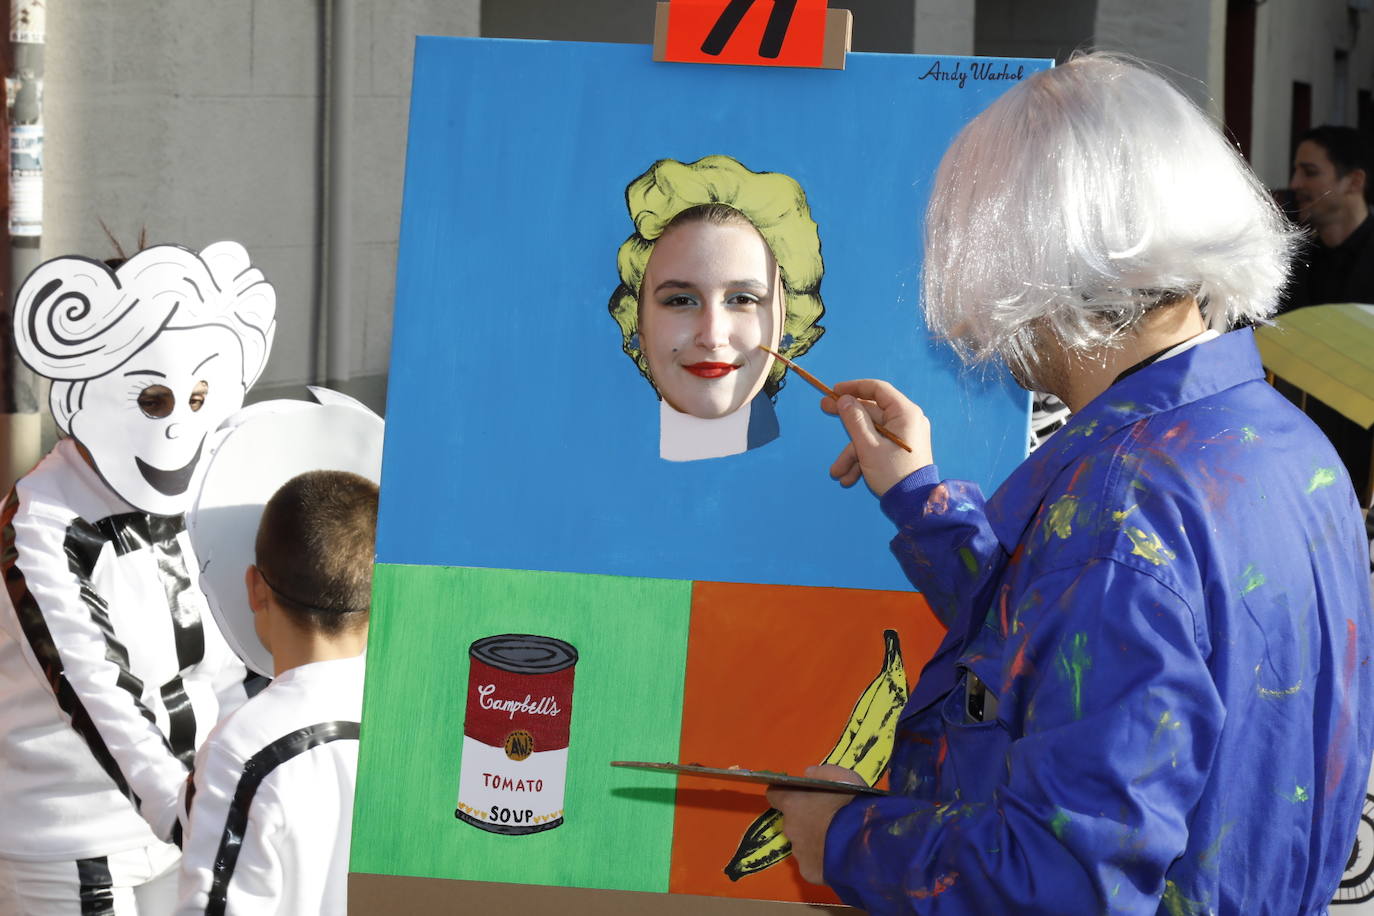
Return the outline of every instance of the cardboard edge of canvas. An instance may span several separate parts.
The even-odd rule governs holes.
[[[462,912],[503,912],[514,903],[522,916],[553,914],[560,916],[638,916],[650,911],[658,916],[801,916],[852,914],[856,911],[843,906],[662,893],[529,885],[404,876],[350,873],[348,884],[348,911],[351,916],[394,913],[397,902],[404,899],[407,913],[416,916]]]

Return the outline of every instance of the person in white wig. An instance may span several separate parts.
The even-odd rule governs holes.
[[[209,616],[183,519],[209,434],[239,406],[267,360],[275,328],[275,292],[239,244],[218,241],[198,253],[175,245],[157,245],[110,264],[79,257],[60,257],[38,266],[20,288],[13,317],[19,357],[52,383],[50,404],[63,439],[10,493],[3,514],[5,596],[0,599],[0,912],[34,914],[88,912],[169,913],[175,901],[179,835],[176,806],[196,749],[217,720],[247,699],[246,671]]]
[[[888,383],[869,379],[840,384],[822,406],[838,413],[851,440],[830,470],[843,485],[864,479],[897,529],[891,549],[949,630],[897,722],[888,798],[770,789],[804,877],[830,884],[846,902],[872,913],[1324,914],[1351,855],[1374,747],[1374,628],[1361,512],[1340,460],[1313,424],[1267,384],[1249,325],[1273,313],[1294,237],[1266,192],[1212,122],[1164,79],[1132,61],[1090,53],[1036,75],[1010,90],[960,132],[939,166],[926,219],[924,306],[929,327],[974,361],[1001,359],[1025,386],[1056,394],[1074,414],[987,499],[969,482],[940,478],[924,413]],[[874,433],[877,420],[914,446],[908,454]],[[856,773],[818,766],[808,774],[854,781]]]

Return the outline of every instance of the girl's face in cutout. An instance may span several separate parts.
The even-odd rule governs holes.
[[[139,510],[158,515],[179,515],[189,506],[191,479],[201,459],[206,437],[243,404],[242,348],[235,334],[219,325],[194,328],[165,330],[131,359],[111,373],[87,382],[80,407],[70,422],[70,433],[89,453],[100,476],[123,499]]]
[[[778,348],[783,320],[783,299],[776,263],[768,247],[755,228],[745,223],[717,224],[695,221],[669,227],[655,244],[646,269],[639,301],[639,332],[653,383],[664,400],[679,412],[705,419],[724,417],[750,401],[763,387],[772,358],[757,347]]]

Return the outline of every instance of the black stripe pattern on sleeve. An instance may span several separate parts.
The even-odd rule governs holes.
[[[80,596],[92,619],[104,637],[106,646],[105,657],[119,669],[116,684],[131,695],[141,715],[150,722],[156,723],[155,715],[142,703],[144,685],[142,680],[132,673],[128,650],[116,636],[108,611],[108,602],[91,586],[91,579],[101,552],[107,541],[96,526],[77,517],[68,525],[64,545],[69,570],[78,580]]]
[[[76,860],[79,888],[80,913],[84,916],[115,916],[116,912],[114,902],[113,881],[107,857]]]
[[[152,550],[166,595],[178,661],[178,673],[159,688],[169,719],[168,744],[180,761],[189,768],[194,758],[197,725],[193,707],[185,691],[182,674],[205,659],[205,637],[200,612],[186,597],[192,594],[193,585],[179,537],[185,529],[184,516],[164,517],[135,512],[107,517],[96,524],[119,556],[141,549]]]
[[[119,790],[138,809],[142,802],[131,789],[77,693],[65,676],[63,664],[46,621],[17,564],[18,557],[13,524],[19,501],[16,491],[11,491],[3,513],[3,571],[7,590],[24,636],[44,673],[61,709],[69,718],[73,728],[88,746],[97,762]],[[135,701],[142,714],[152,722],[152,715],[140,702],[142,683],[127,672],[127,653],[124,653],[124,665],[118,680],[127,690],[136,683]],[[104,616],[103,633],[112,638],[107,614],[103,616],[103,605],[92,608],[98,626]],[[112,648],[107,644],[107,658],[124,651],[117,641]],[[98,597],[83,585],[82,596]]]
[[[274,741],[246,762],[228,811],[224,828],[212,870],[213,880],[205,912],[209,916],[223,916],[226,910],[228,889],[243,843],[252,801],[263,780],[280,765],[313,748],[339,740],[358,740],[360,723],[351,721],[331,721],[313,725],[290,733]]]

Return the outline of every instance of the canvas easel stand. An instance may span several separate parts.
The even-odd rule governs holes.
[[[852,912],[848,907],[639,892],[474,882],[455,884],[449,880],[352,874],[349,885],[349,912],[357,914],[388,913],[403,898],[410,913],[498,912],[514,906],[523,914],[586,914],[590,916],[636,916],[651,911],[666,916],[762,916],[800,912],[837,914]],[[801,0],[783,28],[782,50],[765,57],[770,26],[765,22],[762,34],[750,30],[743,20],[751,6],[770,7],[752,0],[675,0],[657,3],[653,50],[654,61],[771,66],[809,66],[842,71],[851,43],[853,14],[848,10],[826,8],[826,0]],[[725,50],[708,51],[702,46],[720,33],[722,23],[735,23]],[[789,6],[780,1],[771,8],[780,12]],[[818,13],[821,28],[813,27]]]
[[[1050,63],[1011,61],[997,81],[961,58],[847,54],[853,17],[818,0],[675,0],[658,5],[653,58],[643,46],[421,37],[416,49],[365,703],[350,865],[350,913],[474,913],[728,915],[846,912],[830,889],[803,883],[794,863],[751,843],[771,816],[762,787],[609,766],[615,760],[698,763],[798,773],[839,750],[861,700],[882,693],[882,708],[900,711],[909,683],[943,635],[923,596],[912,591],[885,547],[892,531],[868,492],[840,490],[823,472],[844,441],[838,422],[817,410],[815,392],[793,375],[770,394],[782,434],[756,448],[690,462],[659,453],[660,388],[639,358],[644,343],[632,322],[661,225],[643,232],[638,215],[685,185],[748,216],[766,245],[779,228],[750,218],[736,188],[763,180],[763,212],[802,212],[809,284],[788,285],[784,322],[803,298],[812,323],[791,325],[781,350],[810,333],[796,358],[827,381],[871,375],[921,394],[951,456],[946,472],[993,488],[1024,458],[1030,399],[1008,379],[970,377],[930,341],[914,310],[920,250],[918,221],[940,154],[957,131],[1017,79]],[[559,792],[549,802],[546,784],[513,805],[486,790],[517,791],[535,756],[550,752]],[[833,761],[880,778],[889,758]],[[843,110],[842,123],[820,130],[816,118]],[[538,670],[540,645],[559,658]]]

